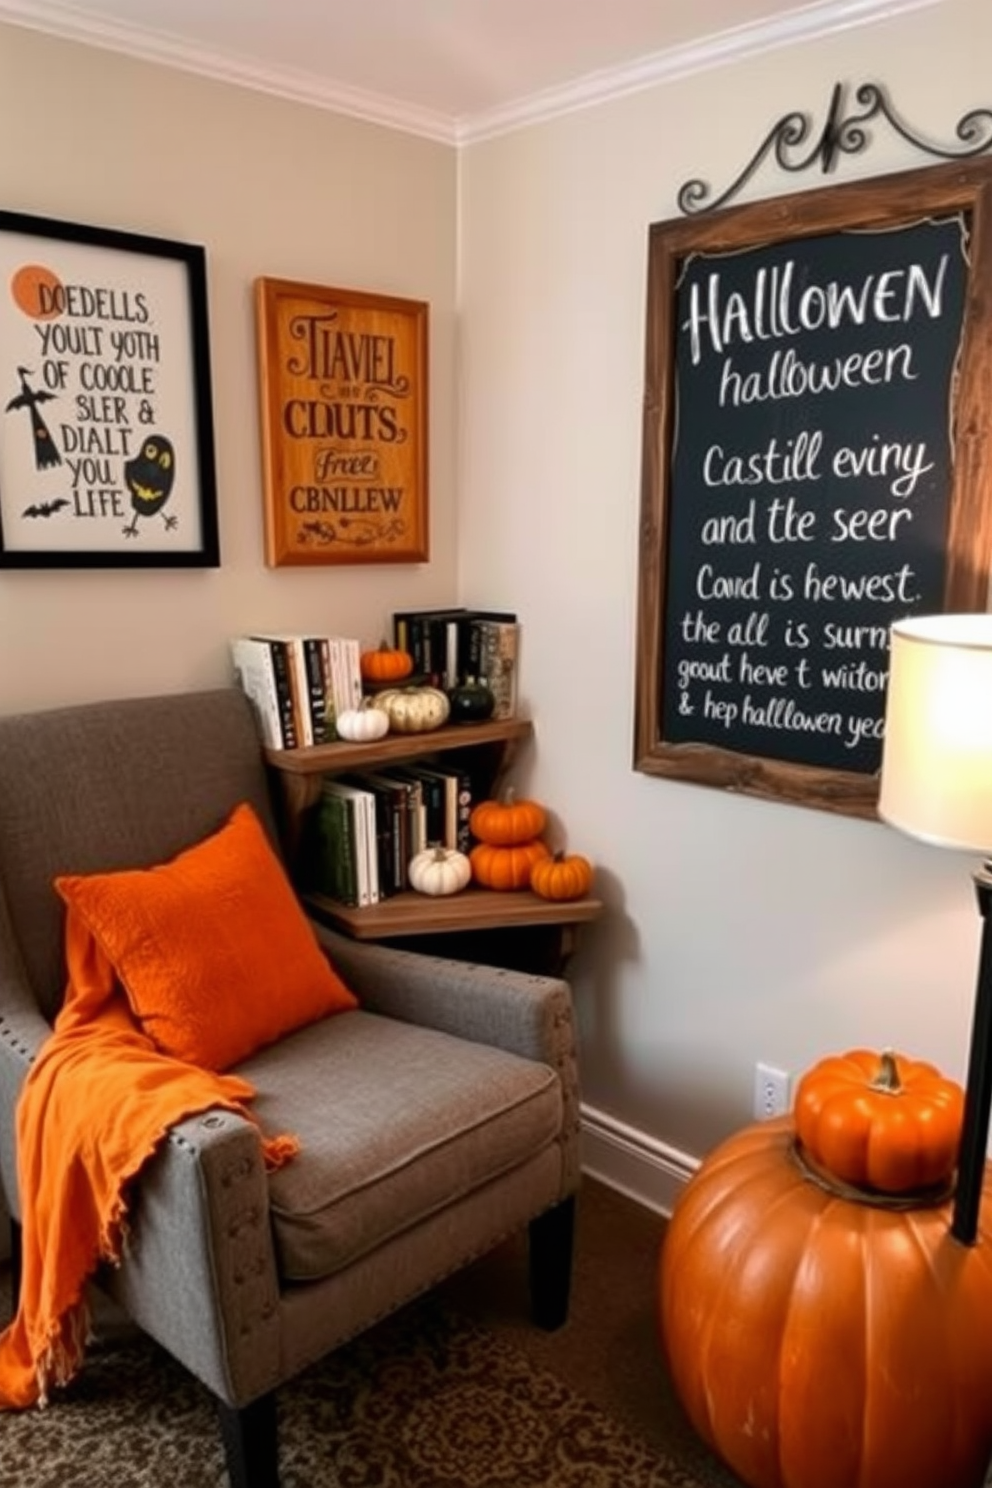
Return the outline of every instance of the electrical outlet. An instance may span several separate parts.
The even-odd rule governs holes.
[[[757,1119],[764,1120],[787,1112],[790,1100],[790,1077],[788,1073],[779,1068],[759,1062],[755,1068],[753,1113]]]

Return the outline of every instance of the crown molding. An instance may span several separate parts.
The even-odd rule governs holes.
[[[591,73],[563,86],[551,88],[477,115],[455,117],[338,83],[295,69],[269,67],[248,59],[197,47],[177,36],[90,15],[50,0],[0,0],[0,21],[135,57],[455,146],[472,144],[768,51],[809,41],[857,26],[887,20],[944,2],[940,0],[819,0],[787,15],[753,23],[640,58],[633,63]]]
[[[68,6],[41,0],[0,0],[0,20],[67,40],[79,42],[228,83],[452,145],[457,143],[456,120],[448,115],[335,82],[296,69],[272,67],[246,58],[202,48],[174,35],[85,14]]]
[[[943,0],[818,0],[814,3],[784,16],[756,22],[639,58],[633,64],[589,74],[559,88],[550,89],[457,123],[456,134],[458,144],[472,144],[663,84],[773,50],[815,40],[843,30],[885,20],[943,3]]]

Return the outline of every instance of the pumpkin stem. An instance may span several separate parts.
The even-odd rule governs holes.
[[[871,1084],[870,1088],[882,1093],[899,1094],[902,1088],[895,1059],[891,1050],[881,1052],[879,1069]]]

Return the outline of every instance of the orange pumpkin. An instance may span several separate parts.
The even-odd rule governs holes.
[[[546,813],[542,805],[532,800],[516,799],[512,789],[508,789],[502,798],[483,800],[472,810],[469,823],[471,832],[480,842],[502,846],[526,843],[541,835],[546,825]]]
[[[373,682],[393,682],[403,679],[412,673],[414,664],[413,659],[407,652],[392,647],[384,639],[378,648],[365,651],[360,654],[360,671],[363,679]]]
[[[533,865],[530,880],[530,887],[533,892],[546,899],[562,901],[580,898],[586,894],[591,886],[593,874],[592,866],[586,858],[578,854],[566,854],[560,851],[550,857],[542,859]]]
[[[781,1118],[747,1127],[708,1156],[681,1195],[666,1233],[659,1263],[661,1329],[675,1388],[697,1431],[750,1488],[977,1488],[992,1452],[992,1235],[990,1221],[980,1224],[976,1245],[964,1246],[950,1236],[951,1203],[917,1208],[886,1199],[868,1203],[838,1197],[802,1168],[795,1152],[793,1121]],[[991,1214],[992,1179],[985,1178],[984,1213]]]
[[[533,866],[551,855],[544,841],[534,839],[528,842],[501,847],[490,843],[478,843],[469,854],[474,879],[485,887],[497,890],[519,890],[529,887]]]
[[[822,1060],[803,1075],[797,1089],[794,1114],[797,1135],[810,1157],[844,1182],[896,1194],[946,1182],[956,1167],[963,1120],[964,1094],[960,1084],[943,1076],[932,1064],[891,1053],[858,1049]]]

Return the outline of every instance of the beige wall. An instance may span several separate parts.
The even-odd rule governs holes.
[[[635,1186],[672,1159],[676,1167],[749,1117],[753,1062],[761,1058],[797,1071],[821,1053],[859,1043],[901,1046],[963,1074],[978,941],[967,859],[914,845],[881,826],[640,776],[631,770],[646,227],[673,213],[676,188],[689,174],[727,181],[775,118],[791,108],[822,112],[834,81],[881,80],[912,123],[942,140],[965,109],[988,102],[992,17],[986,0],[946,0],[919,13],[709,71],[462,151],[219,84],[0,26],[0,200],[4,207],[202,242],[208,251],[223,567],[205,573],[0,573],[0,708],[209,684],[227,679],[226,638],[244,627],[343,628],[373,640],[393,606],[462,601],[516,606],[525,622],[521,693],[537,722],[537,747],[527,755],[528,782],[548,803],[567,842],[597,859],[610,913],[575,960],[586,1100],[630,1136]],[[271,572],[263,567],[251,280],[261,273],[423,297],[432,303],[432,563],[420,567]],[[870,154],[840,167],[845,178],[925,163],[880,125]],[[785,189],[774,170],[753,185],[754,196]],[[455,326],[456,272],[460,279],[457,408]]]
[[[984,0],[948,0],[914,14],[712,70],[471,148],[462,161],[461,303],[463,322],[460,548],[464,589],[486,585],[526,617],[525,694],[538,723],[531,785],[558,813],[572,845],[597,859],[612,914],[575,963],[586,1101],[616,1122],[650,1164],[699,1153],[751,1114],[753,1066],[759,1058],[797,1072],[823,1053],[857,1045],[905,1047],[963,1077],[979,934],[967,858],[918,845],[879,825],[644,776],[631,771],[647,230],[649,223],[677,215],[676,190],[691,175],[729,184],[776,118],[797,108],[822,121],[834,82],[882,81],[906,119],[934,140],[949,140],[964,110],[992,103],[986,60],[992,48],[992,10]],[[882,123],[867,155],[840,165],[837,180],[928,164]],[[753,198],[826,183],[817,173],[790,179],[771,167],[749,187]]]
[[[207,256],[222,567],[212,571],[0,572],[0,707],[9,710],[87,698],[212,685],[228,681],[227,637],[244,629],[312,628],[350,633],[375,644],[394,603],[449,603],[455,587],[454,394],[456,167],[451,148],[253,92],[0,24],[0,202],[3,208],[203,244]],[[426,299],[431,305],[432,562],[396,570],[384,565],[294,570],[264,567],[252,282],[260,274]]]

